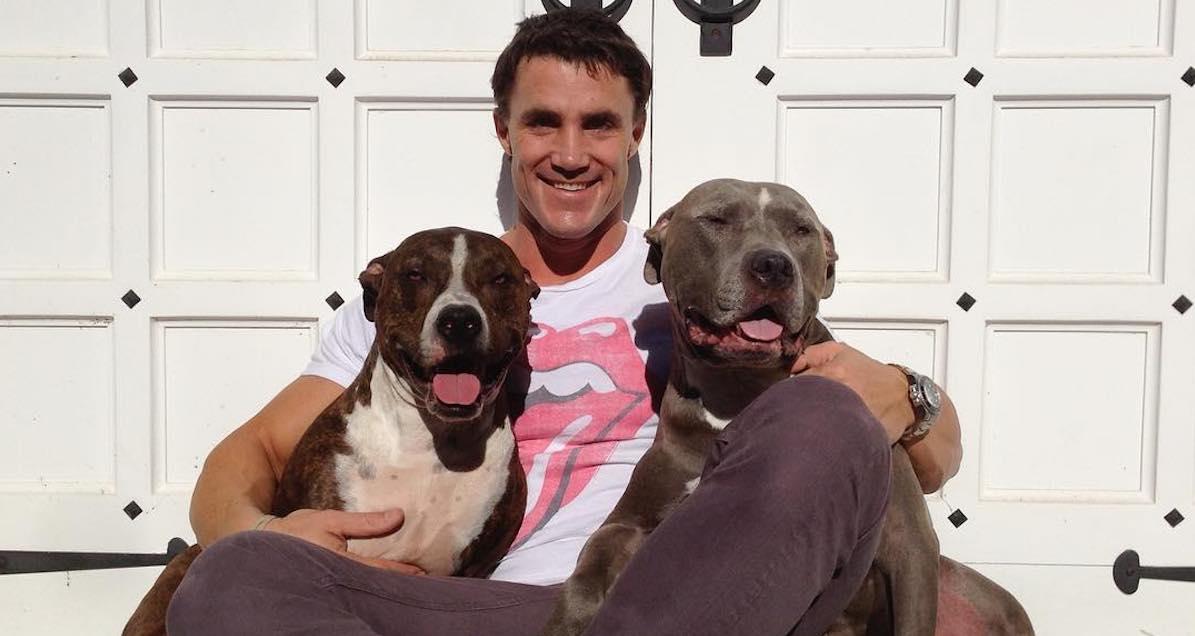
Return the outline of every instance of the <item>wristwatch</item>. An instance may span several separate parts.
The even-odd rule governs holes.
[[[910,442],[919,440],[926,436],[941,412],[941,402],[940,391],[934,382],[928,377],[899,364],[891,364],[903,372],[908,384],[908,395],[915,414],[916,420],[904,433],[901,437],[901,442]]]

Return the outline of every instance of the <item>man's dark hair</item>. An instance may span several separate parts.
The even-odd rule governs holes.
[[[564,9],[525,19],[519,24],[515,34],[496,62],[491,83],[498,114],[505,119],[509,117],[509,100],[515,82],[517,68],[522,61],[536,57],[554,57],[567,62],[584,66],[591,77],[606,72],[627,78],[635,103],[635,117],[643,116],[650,95],[652,78],[650,65],[633,41],[616,22],[612,21],[599,11],[587,9]]]

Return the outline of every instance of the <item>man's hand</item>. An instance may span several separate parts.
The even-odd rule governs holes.
[[[796,374],[803,373],[825,377],[845,384],[860,396],[870,411],[882,425],[891,444],[895,444],[916,419],[908,394],[908,384],[903,372],[896,368],[873,359],[845,344],[838,342],[826,342],[810,346],[794,362],[792,373]]]
[[[404,515],[401,509],[367,513],[323,510],[301,509],[285,517],[272,519],[261,529],[292,535],[343,555],[364,564],[406,574],[426,574],[423,570],[415,565],[380,558],[364,557],[347,551],[347,540],[381,537],[395,532],[404,524]]]

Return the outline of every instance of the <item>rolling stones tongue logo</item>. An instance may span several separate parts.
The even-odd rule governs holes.
[[[528,345],[528,359],[534,372],[522,415],[516,424],[520,460],[528,478],[530,508],[526,514],[515,545],[546,525],[553,515],[576,498],[611,454],[619,442],[631,438],[653,415],[650,396],[645,383],[645,365],[625,322],[617,318],[598,318],[559,332],[541,324],[540,332]]]

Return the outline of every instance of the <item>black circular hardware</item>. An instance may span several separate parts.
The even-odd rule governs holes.
[[[541,0],[545,10],[550,12],[572,8],[585,9],[596,9],[602,11],[607,17],[616,22],[620,21],[629,10],[632,0],[615,0],[610,6],[606,7],[602,6],[601,0],[573,0],[572,6],[565,5],[559,0]]]

